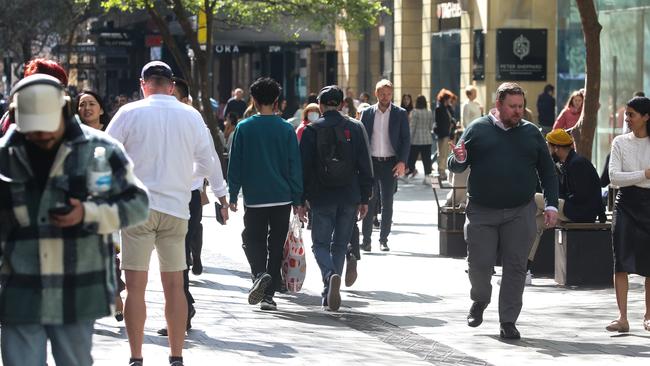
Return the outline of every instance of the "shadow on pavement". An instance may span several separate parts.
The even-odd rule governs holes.
[[[122,339],[127,339],[127,336],[126,331],[124,326],[120,326],[118,332],[113,331],[106,329],[101,329],[95,328],[93,333],[96,335],[105,336]]]
[[[220,290],[226,291],[243,292],[248,292],[248,288],[241,287],[239,286],[225,285],[218,282],[205,279],[195,280],[197,279],[189,281],[192,287],[205,288]]]
[[[537,352],[554,357],[565,357],[572,354],[596,354],[594,355],[609,354],[626,356],[650,358],[650,346],[597,343],[583,342],[571,342],[559,340],[553,340],[534,338],[523,338],[520,340],[504,340],[496,335],[490,335],[488,336],[500,342],[520,347],[531,348],[537,348]]]
[[[435,303],[442,299],[438,297],[419,293],[398,293],[386,291],[353,291],[347,290],[346,292],[360,298],[371,299],[386,302],[400,302],[423,303]]]
[[[291,293],[289,292],[281,295],[276,294],[276,295],[290,302],[303,306],[314,306],[321,307],[321,297],[318,295],[312,295],[305,293]],[[342,299],[342,306],[353,308],[359,308],[368,306],[370,302],[364,301],[358,301],[346,299]]]
[[[198,347],[201,346],[207,347],[212,349],[217,348],[221,351],[238,353],[244,351],[251,352],[262,355],[266,357],[287,359],[294,358],[297,351],[285,343],[273,342],[267,342],[253,343],[233,341],[221,340],[210,337],[203,331],[199,330],[191,330],[186,339],[185,348],[189,345]]]
[[[250,272],[237,270],[235,269],[229,269],[217,267],[205,267],[204,265],[203,272],[208,273],[217,274],[234,275],[241,278],[247,279],[251,279],[251,275]]]

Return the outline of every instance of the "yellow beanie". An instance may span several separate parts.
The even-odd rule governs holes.
[[[559,128],[560,129],[555,129],[550,132],[546,135],[546,141],[551,144],[561,146],[569,146],[573,145],[574,141],[570,134],[563,129]]]

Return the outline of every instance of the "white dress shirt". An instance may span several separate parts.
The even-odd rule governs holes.
[[[390,141],[389,130],[389,119],[391,108],[390,105],[384,113],[377,107],[374,118],[373,130],[371,140],[371,157],[391,157],[396,155],[393,147]]]
[[[194,176],[204,177],[211,176],[214,164],[218,164],[214,160],[209,136],[201,115],[193,108],[178,101],[174,96],[158,94],[154,94],[142,100],[130,103],[120,108],[108,126],[106,132],[123,144],[127,153],[134,163],[134,173],[148,188],[150,195],[150,209],[184,219],[189,219],[189,203],[191,196],[192,180]]]

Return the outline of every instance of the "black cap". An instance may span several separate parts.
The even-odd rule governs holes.
[[[161,61],[151,61],[145,65],[142,69],[141,75],[142,79],[146,79],[153,76],[157,76],[167,78],[171,80],[173,76],[173,73],[169,65]]]
[[[336,85],[331,85],[325,87],[321,89],[317,98],[319,103],[324,105],[331,106],[338,106],[342,103],[344,98],[344,94],[341,88]]]

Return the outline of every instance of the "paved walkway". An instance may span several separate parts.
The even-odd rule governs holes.
[[[377,246],[359,262],[359,279],[352,288],[344,288],[342,310],[336,314],[320,310],[321,279],[317,266],[309,250],[307,281],[299,294],[277,295],[278,311],[264,312],[246,303],[247,291],[250,285],[249,270],[241,246],[242,213],[233,214],[227,226],[218,226],[208,205],[204,218],[204,274],[191,277],[192,292],[197,300],[193,329],[189,331],[184,354],[187,365],[242,365],[247,364],[318,365],[322,364],[369,365],[543,365],[647,365],[650,361],[650,333],[643,330],[643,290],[641,277],[631,277],[629,311],[632,331],[625,335],[613,335],[604,330],[605,325],[617,315],[613,288],[565,288],[556,285],[552,279],[535,278],[524,294],[524,307],[518,323],[523,340],[506,342],[499,339],[497,308],[499,267],[493,282],[493,302],[486,311],[484,324],[477,329],[466,326],[465,319],[470,303],[465,260],[439,257],[435,205],[430,187],[421,184],[421,179],[415,179],[412,184],[401,183],[396,199],[393,231],[389,239],[391,251],[387,253],[377,251]],[[147,297],[148,311],[144,352],[146,365],[165,365],[167,356],[167,339],[156,335],[156,330],[164,326],[163,299],[159,276],[151,275]],[[93,354],[97,365],[125,365],[130,354],[123,324],[107,317],[97,322]],[[305,230],[305,246],[310,247],[310,232]]]

